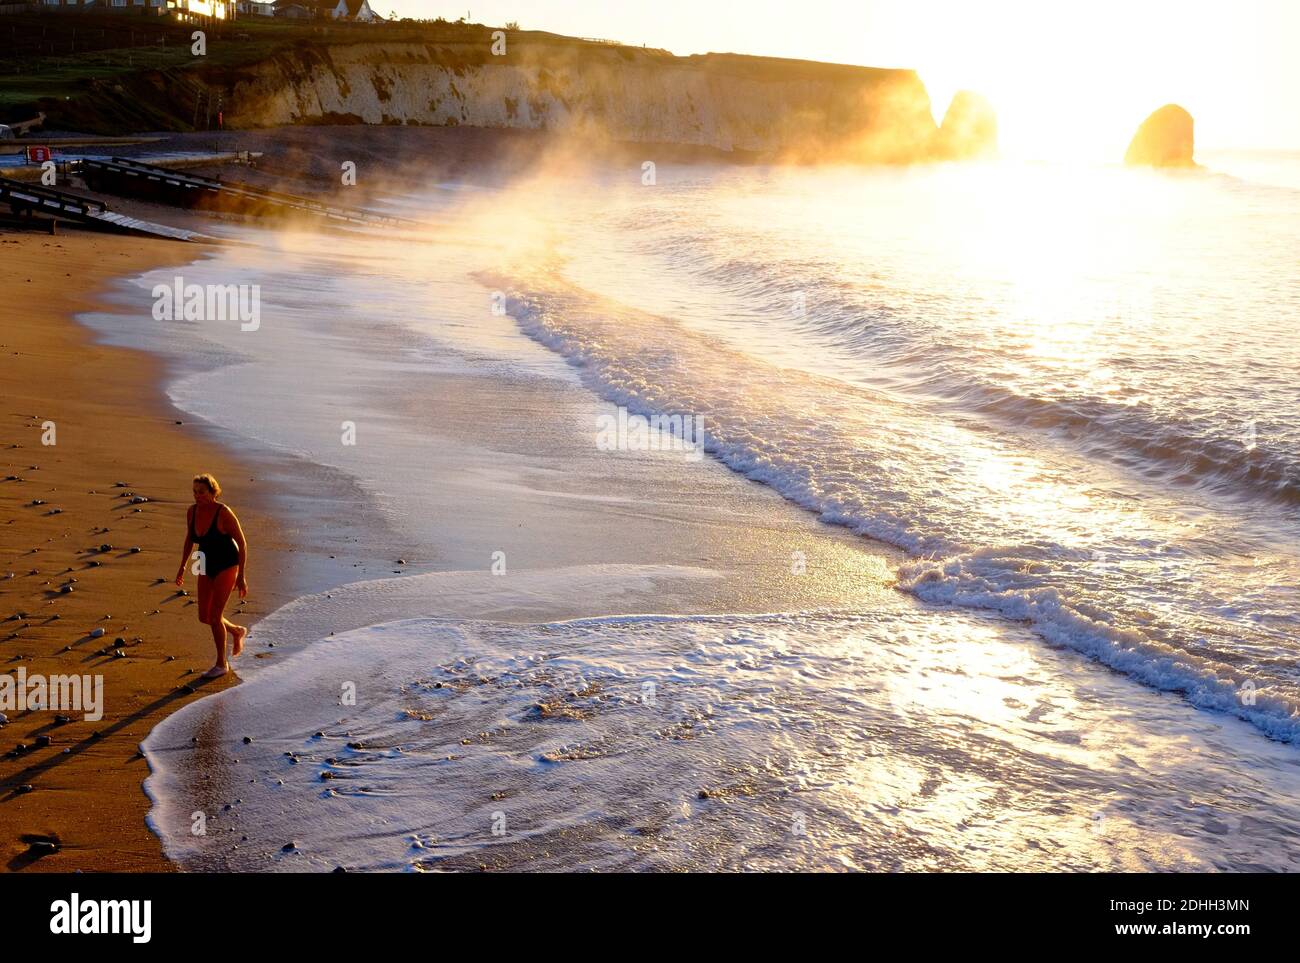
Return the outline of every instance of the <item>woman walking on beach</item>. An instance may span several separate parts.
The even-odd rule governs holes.
[[[216,662],[202,678],[218,678],[229,671],[226,653],[227,635],[231,640],[230,658],[240,655],[248,629],[225,620],[224,610],[232,590],[237,587],[241,599],[247,595],[246,575],[247,543],[238,519],[228,506],[218,501],[222,489],[214,476],[204,473],[193,478],[194,505],[189,508],[187,516],[187,533],[180,567],[175,578],[175,585],[182,586],[192,551],[197,544],[198,614],[200,622],[210,626],[216,651]]]

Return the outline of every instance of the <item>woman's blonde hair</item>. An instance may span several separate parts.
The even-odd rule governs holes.
[[[202,473],[197,475],[193,479],[193,483],[203,483],[213,495],[215,497],[221,496],[221,487],[213,474],[209,473]]]

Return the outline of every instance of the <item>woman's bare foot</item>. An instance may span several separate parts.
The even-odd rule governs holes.
[[[202,674],[201,678],[208,679],[214,679],[223,676],[229,672],[229,665],[215,665]]]
[[[242,653],[244,640],[248,632],[248,628],[243,626],[233,625],[230,631],[231,635],[231,658],[237,657]]]

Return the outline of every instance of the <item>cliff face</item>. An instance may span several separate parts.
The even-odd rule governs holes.
[[[421,44],[304,46],[212,79],[224,90],[227,125],[246,128],[317,122],[522,128],[568,131],[623,141],[707,146],[723,150],[764,152],[802,160],[825,158],[902,162],[930,157],[937,135],[926,92],[915,72],[853,67],[724,55],[678,58],[663,52],[610,46],[529,48],[502,58]]]

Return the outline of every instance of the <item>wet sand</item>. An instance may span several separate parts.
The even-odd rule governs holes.
[[[198,246],[71,231],[53,237],[0,230],[0,277],[6,292],[0,309],[0,548],[0,660],[7,675],[103,674],[103,718],[93,723],[74,711],[66,725],[55,722],[56,711],[7,711],[8,723],[0,728],[0,865],[9,870],[159,871],[171,868],[144,819],[149,803],[140,786],[148,771],[137,745],[163,716],[200,695],[235,683],[231,676],[206,684],[197,678],[213,661],[212,638],[194,615],[194,579],[186,580],[190,596],[178,596],[171,582],[180,559],[191,475],[200,470],[216,473],[251,537],[250,596],[234,619],[251,624],[286,599],[277,579],[289,546],[266,509],[265,487],[248,461],[213,445],[211,432],[173,409],[161,390],[161,362],[137,351],[99,345],[74,316],[99,306],[97,298],[121,275],[188,261],[202,253]],[[54,445],[42,444],[45,422],[54,422]],[[126,639],[122,657],[110,654],[117,638]],[[128,491],[149,500],[132,504]],[[57,839],[56,851],[38,844]]]

